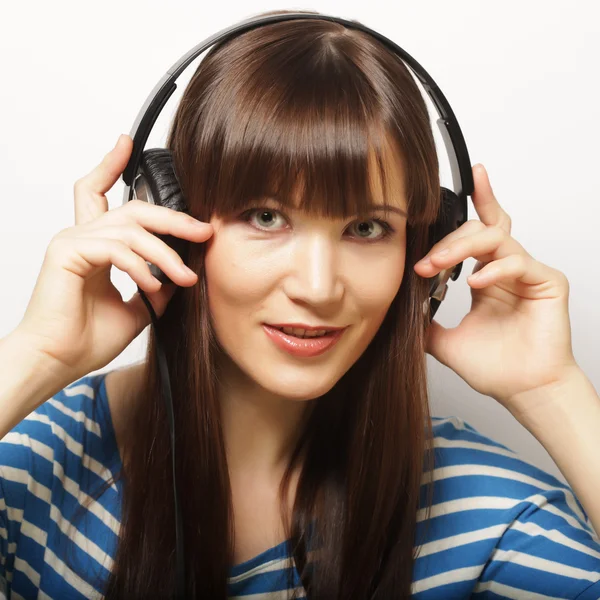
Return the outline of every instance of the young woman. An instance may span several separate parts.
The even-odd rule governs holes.
[[[0,342],[0,580],[5,598],[170,598],[175,582],[173,507],[167,417],[161,397],[154,336],[143,363],[90,375],[117,357],[151,321],[139,293],[125,303],[109,279],[111,265],[127,272],[148,297],[160,319],[174,399],[178,482],[184,522],[188,598],[228,597],[341,599],[452,598],[600,598],[600,543],[591,525],[600,528],[600,477],[593,461],[599,453],[600,399],[572,356],[568,311],[568,281],[562,273],[535,260],[510,234],[511,220],[498,203],[482,165],[473,167],[477,216],[430,249],[426,232],[441,206],[438,162],[426,104],[405,65],[372,37],[329,21],[297,20],[262,26],[213,48],[201,62],[178,107],[167,142],[191,216],[135,200],[109,212],[105,195],[120,177],[132,150],[132,139],[125,135],[94,170],[74,184],[76,224],[56,234],[48,247],[37,283],[20,325]],[[499,401],[545,445],[574,490],[458,419],[429,416],[425,352],[459,373],[474,389]],[[448,331],[422,314],[430,277],[473,255],[479,278],[470,277],[472,308],[459,326]],[[190,242],[185,262],[155,234],[169,234]],[[298,351],[306,334],[335,338],[316,352]],[[151,275],[146,260],[159,266],[174,283],[162,285]],[[281,337],[296,340],[293,352]]]

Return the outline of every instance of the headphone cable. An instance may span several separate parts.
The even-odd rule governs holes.
[[[175,525],[176,547],[175,555],[176,567],[176,587],[175,600],[185,600],[185,569],[183,535],[181,509],[178,497],[175,466],[175,429],[173,405],[170,382],[166,358],[160,339],[157,326],[158,320],[153,308],[143,291],[138,287],[138,291],[150,314],[155,335],[157,359],[162,390],[162,394],[165,400],[168,418],[171,444],[173,488],[175,511]]]

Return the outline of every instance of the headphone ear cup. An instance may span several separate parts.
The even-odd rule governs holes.
[[[189,214],[189,208],[183,196],[179,182],[174,169],[171,151],[164,148],[154,148],[143,152],[134,185],[135,198],[180,212]],[[189,241],[167,234],[152,233],[176,251],[179,256],[186,263]],[[157,266],[146,260],[153,276],[163,283],[171,283],[170,278]]]
[[[461,209],[461,202],[458,196],[451,190],[442,186],[441,189],[441,199],[440,210],[436,222],[431,226],[430,233],[430,248],[461,226],[466,220]],[[461,262],[454,267],[452,274],[452,280],[456,280],[460,274],[463,263]]]
[[[441,186],[441,198],[440,209],[436,222],[429,227],[429,249],[461,226],[466,221],[466,202],[461,202],[460,198],[451,190]],[[429,295],[430,320],[434,316],[440,304],[444,300],[448,287],[447,283],[448,279],[456,280],[461,272],[463,263],[462,261],[451,269],[447,269],[442,271],[431,280]]]

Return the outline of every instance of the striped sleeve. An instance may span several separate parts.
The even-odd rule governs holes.
[[[118,538],[118,521],[115,515],[114,502],[118,495],[116,486],[111,481],[111,466],[118,455],[107,409],[98,392],[101,375],[89,375],[70,385],[42,404],[0,440],[0,550],[1,572],[7,598],[98,598],[97,579],[105,575],[112,561],[106,551]],[[92,495],[104,484],[109,486],[107,493],[92,502]],[[75,528],[72,522],[78,513],[82,514]]]
[[[429,566],[434,572],[432,577],[422,580],[420,589],[447,593],[449,597],[497,598],[549,600],[567,599],[600,600],[600,542],[585,511],[571,488],[555,477],[532,464],[505,446],[487,437],[460,418],[452,417],[437,423],[435,485],[438,502],[435,506],[434,530],[436,539],[429,545]],[[438,598],[424,592],[419,598]],[[459,591],[464,595],[452,596]]]
[[[534,597],[545,598],[570,598],[582,600],[600,600],[600,542],[588,521],[587,516],[571,489],[563,484],[546,483],[532,475],[524,475],[524,471],[518,471],[523,477],[523,481],[541,488],[505,512],[507,525],[481,573],[476,591],[484,598],[494,598],[498,595],[510,598]]]

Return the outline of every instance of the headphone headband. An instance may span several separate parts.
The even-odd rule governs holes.
[[[149,95],[137,116],[130,133],[133,140],[133,147],[130,159],[122,175],[125,186],[123,197],[123,205],[132,198],[132,185],[139,166],[142,154],[151,130],[164,106],[177,87],[175,81],[190,63],[210,46],[236,34],[256,28],[266,24],[298,19],[317,19],[335,22],[351,28],[361,30],[376,38],[402,59],[417,77],[432,100],[440,117],[437,121],[450,161],[451,172],[455,194],[463,201],[459,204],[464,207],[466,221],[466,196],[471,196],[474,190],[474,185],[469,156],[462,132],[450,105],[436,83],[420,64],[404,50],[388,38],[360,23],[329,15],[296,12],[249,18],[219,31],[201,42],[176,61],[159,81]]]

